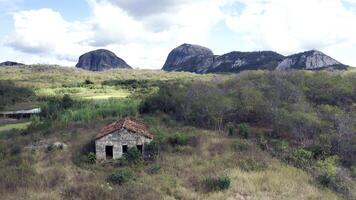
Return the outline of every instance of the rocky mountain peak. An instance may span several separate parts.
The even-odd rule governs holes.
[[[277,69],[301,69],[314,70],[326,68],[343,69],[347,67],[347,66],[341,63],[320,51],[316,50],[310,50],[312,51],[307,51],[291,55],[287,57],[278,65]]]
[[[199,69],[203,68],[208,64],[205,62],[211,62],[212,58],[214,57],[214,53],[209,49],[205,47],[199,45],[189,44],[185,43],[177,47],[170,52],[165,63],[163,67],[163,70],[170,71],[184,71],[188,69],[192,69],[189,71],[194,71],[194,69]]]
[[[76,67],[92,71],[102,71],[111,69],[116,68],[123,68],[132,69],[125,61],[117,56],[112,52],[108,50],[104,49],[99,49],[84,54],[80,57]]]
[[[0,66],[23,66],[24,64],[11,61],[8,61],[0,63]]]

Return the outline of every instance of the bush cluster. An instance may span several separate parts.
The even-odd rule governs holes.
[[[128,149],[127,153],[124,154],[125,159],[130,163],[133,164],[137,164],[143,161],[142,158],[143,160],[142,154],[136,147],[132,147]]]
[[[194,140],[197,138],[193,135],[184,133],[176,133],[168,137],[168,142],[173,146],[178,146],[187,145],[191,143],[194,143]]]
[[[205,178],[203,181],[203,186],[205,190],[209,192],[214,191],[221,191],[226,190],[230,187],[231,181],[229,177],[225,175],[223,176],[216,176]]]
[[[108,177],[108,181],[112,182],[110,183],[121,185],[129,181],[132,177],[133,176],[131,171],[127,169],[122,169],[115,171]]]

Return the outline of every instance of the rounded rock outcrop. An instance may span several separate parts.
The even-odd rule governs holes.
[[[205,47],[199,45],[187,44],[183,44],[178,47],[174,49],[170,52],[164,65],[162,69],[166,71],[186,71],[203,73],[205,68],[206,69],[213,63],[214,54],[211,50]]]
[[[315,70],[327,68],[340,69],[345,69],[348,67],[327,55],[319,51],[315,50],[310,50],[312,51],[308,51],[296,54],[291,55],[287,57],[279,64],[277,68],[278,70],[291,69],[298,69]]]
[[[125,61],[117,56],[112,52],[108,50],[103,49],[99,49],[99,50],[92,51],[84,54],[80,57],[78,62],[76,65],[77,68],[79,68],[92,71],[103,71],[116,68],[121,68],[132,69]]]

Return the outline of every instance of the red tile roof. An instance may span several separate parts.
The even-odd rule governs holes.
[[[128,118],[125,118],[118,120],[102,128],[100,132],[96,135],[96,140],[97,140],[105,136],[118,130],[120,130],[124,128],[134,133],[139,134],[148,138],[153,139],[153,135],[149,133],[148,129],[143,123],[139,122],[136,120]]]

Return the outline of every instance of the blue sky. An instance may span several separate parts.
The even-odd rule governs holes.
[[[356,25],[356,0],[197,0],[193,1],[185,0],[48,0],[0,0],[0,61],[11,60],[30,64],[34,63],[57,64],[68,66],[74,66],[79,56],[87,51],[102,48],[110,49],[134,67],[157,69],[161,68],[170,50],[183,43],[190,43],[203,45],[213,50],[215,54],[222,54],[233,50],[244,51],[273,50],[285,55],[313,49],[318,49],[346,64],[356,66]]]

